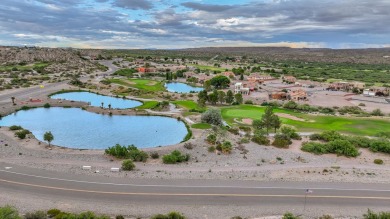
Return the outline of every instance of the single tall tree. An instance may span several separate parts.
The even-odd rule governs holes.
[[[276,130],[280,128],[282,123],[281,122],[280,117],[274,114],[273,114],[271,118],[271,125],[274,129],[276,133]]]
[[[218,99],[221,104],[223,104],[225,101],[226,97],[226,93],[223,91],[218,91]]]
[[[267,106],[265,110],[265,112],[262,116],[261,121],[263,125],[264,129],[265,127],[268,135],[269,133],[269,129],[273,127],[275,119],[274,116],[275,116],[273,112],[273,107],[271,106]]]
[[[227,93],[226,99],[226,103],[228,104],[232,104],[234,100],[234,96],[232,91],[230,89]]]
[[[45,135],[43,136],[45,141],[47,141],[49,143],[49,147],[52,145],[50,145],[52,140],[54,140],[54,136],[53,135],[50,131],[43,134]]]
[[[12,95],[11,100],[13,105],[15,105],[15,97],[13,96]]]
[[[243,103],[243,98],[241,93],[238,93],[234,95],[234,96],[236,103],[241,104]]]

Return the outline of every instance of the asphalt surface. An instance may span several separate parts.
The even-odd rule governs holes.
[[[371,208],[385,208],[390,206],[390,184],[384,184],[331,183],[273,182],[202,180],[177,180],[137,179],[79,175],[75,175],[46,171],[37,169],[13,166],[9,169],[7,164],[0,163],[0,188],[15,193],[40,195],[65,199],[87,200],[91,201],[96,200],[114,203],[124,203],[178,205],[230,205],[253,206],[259,205],[272,207],[276,205],[287,206],[299,203],[303,205],[306,197],[306,202],[312,207],[337,206]]]

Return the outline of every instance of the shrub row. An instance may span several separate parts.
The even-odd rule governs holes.
[[[133,145],[126,146],[122,146],[118,144],[116,144],[116,145],[105,150],[105,153],[109,155],[111,155],[117,158],[124,159],[130,159],[135,162],[146,162],[148,158],[149,157],[147,153],[138,149],[138,148]]]
[[[189,160],[190,159],[190,155],[188,154],[185,155],[180,152],[181,151],[175,150],[171,152],[171,154],[164,155],[162,158],[163,162],[163,163],[168,164],[174,164],[184,162]]]
[[[356,147],[365,148],[369,148],[371,151],[376,152],[390,153],[390,142],[387,138],[371,139],[366,137],[341,135],[341,134],[335,131],[326,131],[320,134],[314,134],[310,136],[310,140],[318,140],[322,141],[329,142],[337,140],[344,140],[349,142],[352,146]]]

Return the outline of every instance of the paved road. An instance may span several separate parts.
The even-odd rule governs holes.
[[[178,180],[138,179],[75,175],[44,171],[36,169],[22,168],[15,166],[11,169],[6,169],[6,164],[0,163],[0,188],[17,193],[43,195],[47,197],[60,197],[64,199],[77,199],[106,201],[111,203],[115,202],[124,203],[178,205],[239,205],[246,206],[251,205],[272,206],[279,205],[284,206],[295,205],[299,203],[304,204],[306,188],[314,192],[307,195],[307,201],[311,207],[339,206],[348,207],[376,208],[380,207],[385,208],[389,206],[390,200],[390,186],[386,184],[326,183],[297,183],[238,181],[200,180]]]

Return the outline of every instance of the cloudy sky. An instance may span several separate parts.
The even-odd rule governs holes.
[[[302,47],[354,48],[369,47],[390,47],[390,0],[230,0],[70,0],[0,0],[0,45],[30,45],[58,47],[107,48],[165,48],[169,49],[214,46],[279,46]]]

